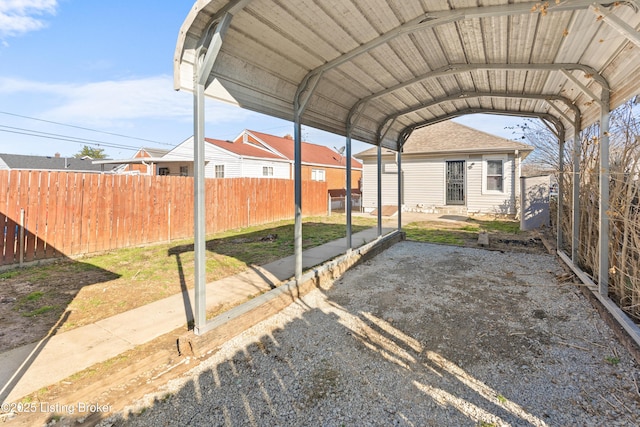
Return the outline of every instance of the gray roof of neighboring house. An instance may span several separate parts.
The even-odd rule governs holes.
[[[153,157],[158,158],[162,157],[170,151],[170,150],[166,149],[150,148],[146,147],[142,147],[140,151],[144,150],[147,154],[148,153],[150,157]]]
[[[418,129],[411,134],[403,148],[403,154],[431,154],[460,153],[511,152],[517,150],[528,153],[535,149],[531,146],[503,138],[450,121],[446,121]],[[377,148],[372,148],[355,155],[355,157],[365,157],[377,155]],[[390,150],[383,148],[383,154],[394,153]]]
[[[52,170],[80,172],[101,172],[103,169],[102,165],[94,165],[91,158],[86,158],[43,156],[24,155],[0,153],[0,170],[10,170],[14,169],[23,170]],[[119,165],[105,166],[104,171],[109,171]]]

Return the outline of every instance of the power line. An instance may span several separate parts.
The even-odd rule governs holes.
[[[26,129],[14,128],[0,125],[0,127],[6,128],[8,129],[0,129],[0,132],[10,133],[24,135],[70,142],[87,145],[91,145],[100,147],[102,146],[110,148],[114,148],[134,151],[138,151],[138,147],[135,147],[118,144],[114,144],[100,141],[96,141],[78,138],[76,138],[58,134],[54,134],[36,131],[30,131]],[[13,129],[15,130],[8,130]]]
[[[89,128],[74,125],[53,121],[22,115],[3,111],[0,111],[1,114],[33,120],[73,128],[104,134],[125,138],[158,144],[163,145],[173,146],[173,144],[162,142],[131,136]]]

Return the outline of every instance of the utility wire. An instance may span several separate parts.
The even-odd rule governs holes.
[[[109,143],[96,141],[88,142],[88,140],[77,139],[73,137],[68,137],[63,135],[51,134],[43,133],[45,132],[36,133],[32,131],[22,131],[16,130],[0,129],[0,132],[12,133],[17,134],[32,136],[42,138],[52,139],[71,142],[81,144],[87,145],[102,146],[110,148],[115,148],[134,151],[138,151],[138,147],[135,147]],[[0,126],[1,127],[7,127],[5,126]]]
[[[21,115],[4,111],[0,111],[0,115],[1,114],[33,120],[63,126],[84,130],[99,133],[115,136],[136,140],[144,141],[162,145],[173,146],[173,144],[151,140],[142,138],[129,136],[121,134],[104,131],[73,125],[33,117]]]

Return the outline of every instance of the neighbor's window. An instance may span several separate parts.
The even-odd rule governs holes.
[[[224,165],[215,165],[215,178],[224,178]]]
[[[180,176],[188,176],[188,166],[180,166]]]
[[[170,171],[169,168],[165,167],[162,167],[158,169],[158,175],[165,176],[166,176],[170,175]]]
[[[314,181],[325,181],[325,171],[321,169],[312,169],[312,174],[311,179]]]
[[[487,191],[494,191],[503,192],[503,160],[486,160],[486,187]]]
[[[273,167],[269,167],[265,166],[263,168],[263,176],[273,176]]]

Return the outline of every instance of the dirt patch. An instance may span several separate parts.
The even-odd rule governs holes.
[[[70,303],[84,287],[100,284],[118,279],[119,275],[84,262],[62,260],[45,266],[30,267],[23,270],[16,270],[0,273],[0,323],[2,327],[0,331],[0,353],[19,346],[37,341],[58,331],[63,323],[68,320],[69,313],[65,313]]]

